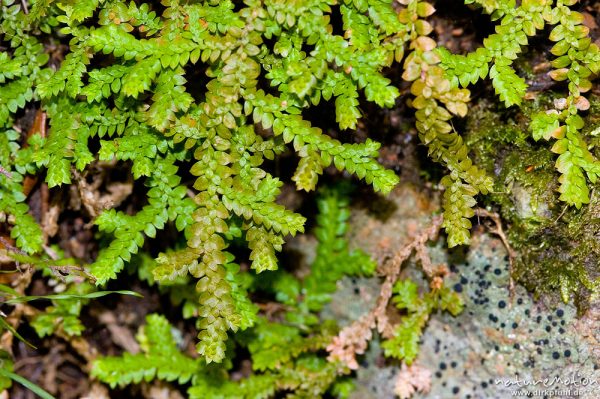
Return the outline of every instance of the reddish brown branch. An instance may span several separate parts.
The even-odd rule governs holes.
[[[349,326],[343,329],[327,348],[330,353],[329,360],[341,362],[351,369],[358,369],[356,355],[364,353],[372,336],[372,330],[376,328],[385,337],[390,339],[393,335],[393,326],[385,312],[392,296],[392,289],[400,274],[402,265],[415,251],[424,268],[433,273],[432,263],[425,247],[427,242],[436,238],[439,232],[443,220],[441,216],[435,216],[429,226],[410,242],[382,262],[379,271],[385,277],[375,307],[368,313]]]

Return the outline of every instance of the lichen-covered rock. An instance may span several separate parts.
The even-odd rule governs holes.
[[[561,303],[551,296],[542,296],[538,301],[521,286],[517,286],[512,297],[509,291],[509,261],[505,247],[499,239],[480,229],[468,251],[449,253],[441,243],[433,244],[430,249],[434,261],[446,261],[452,273],[445,279],[455,291],[461,294],[465,303],[464,311],[457,317],[442,314],[432,316],[423,337],[419,356],[415,363],[429,369],[433,376],[431,390],[420,398],[505,398],[524,390],[554,392],[555,397],[577,397],[590,399],[600,397],[600,333],[598,329],[600,306],[593,306],[579,319],[574,305]],[[351,243],[375,254],[383,246],[398,247],[404,244],[412,234],[425,224],[437,205],[436,199],[430,201],[425,194],[409,186],[400,186],[390,197],[392,211],[384,218],[373,216],[364,208],[354,209],[351,228]],[[357,387],[352,397],[356,399],[385,399],[394,397],[394,383],[400,364],[387,361],[382,356],[378,339],[374,339],[357,372]],[[370,310],[378,293],[378,279],[344,279],[338,283],[339,289],[326,311],[327,316],[336,318],[344,325]],[[423,282],[421,270],[409,261],[403,272],[405,277]],[[535,382],[539,384],[526,387],[521,385]]]

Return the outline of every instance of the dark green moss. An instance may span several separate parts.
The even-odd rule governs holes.
[[[600,199],[592,193],[591,204],[578,210],[560,203],[556,191],[558,187],[557,176],[554,167],[556,156],[550,151],[546,142],[535,142],[528,133],[529,116],[548,105],[556,96],[549,92],[527,102],[518,111],[497,109],[494,105],[481,101],[469,114],[465,137],[476,163],[494,177],[495,182],[494,191],[483,200],[487,205],[493,207],[501,214],[508,227],[508,236],[511,244],[518,254],[513,271],[514,278],[537,295],[548,294],[566,301],[573,296],[580,309],[585,309],[593,291],[597,290],[598,266],[600,262],[600,244],[594,232],[600,231]],[[600,101],[593,101],[586,126],[593,132],[600,122]]]

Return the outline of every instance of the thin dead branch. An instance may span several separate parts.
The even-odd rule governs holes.
[[[411,241],[391,256],[383,260],[378,271],[385,277],[375,307],[368,313],[346,328],[342,329],[327,348],[330,353],[328,360],[341,362],[351,369],[358,369],[356,355],[364,353],[372,336],[372,330],[376,328],[386,339],[393,336],[394,328],[387,315],[386,311],[393,292],[393,287],[400,274],[403,263],[415,252],[421,263],[433,273],[433,267],[425,246],[427,242],[436,238],[440,230],[443,218],[437,215],[432,220],[430,225]]]
[[[491,219],[495,225],[492,227],[490,227],[490,232],[498,236],[502,242],[507,251],[509,259],[509,294],[511,301],[514,296],[514,292],[515,288],[514,281],[512,276],[513,274],[514,262],[516,258],[516,254],[510,245],[507,237],[503,229],[502,224],[501,218],[499,214],[495,212],[491,212],[485,209],[481,208],[477,208],[475,212],[478,217],[483,217]]]
[[[95,219],[103,210],[119,206],[133,191],[133,182],[129,180],[125,182],[113,182],[107,185],[108,194],[100,194],[100,188],[104,181],[104,177],[102,174],[94,176],[92,183],[88,183],[85,177],[77,170],[73,168],[72,172],[77,183],[78,192],[81,202],[91,217]]]

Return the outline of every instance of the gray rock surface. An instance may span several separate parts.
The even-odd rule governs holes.
[[[553,303],[543,297],[535,301],[526,290],[517,285],[513,299],[509,297],[508,257],[500,240],[481,229],[476,229],[470,248],[464,252],[446,250],[444,242],[433,243],[430,250],[434,262],[445,261],[452,271],[445,281],[464,297],[465,309],[457,318],[445,313],[433,315],[424,334],[420,354],[415,363],[429,369],[432,374],[431,392],[417,396],[423,398],[512,398],[518,390],[526,397],[526,392],[538,393],[532,397],[583,398],[587,399],[600,398],[600,306],[594,306],[584,315],[578,318],[573,304]],[[390,198],[392,211],[384,218],[362,207],[353,211],[350,236],[351,244],[376,254],[383,247],[398,248],[423,227],[437,208],[436,201],[408,186],[403,186],[394,191]],[[357,373],[358,380],[353,399],[380,399],[393,398],[394,380],[400,366],[383,358],[378,341],[374,340]],[[340,282],[338,291],[323,317],[335,317],[344,326],[371,309],[379,291],[379,279],[368,279],[345,279]],[[402,275],[423,283],[422,274],[418,266],[408,261]]]

